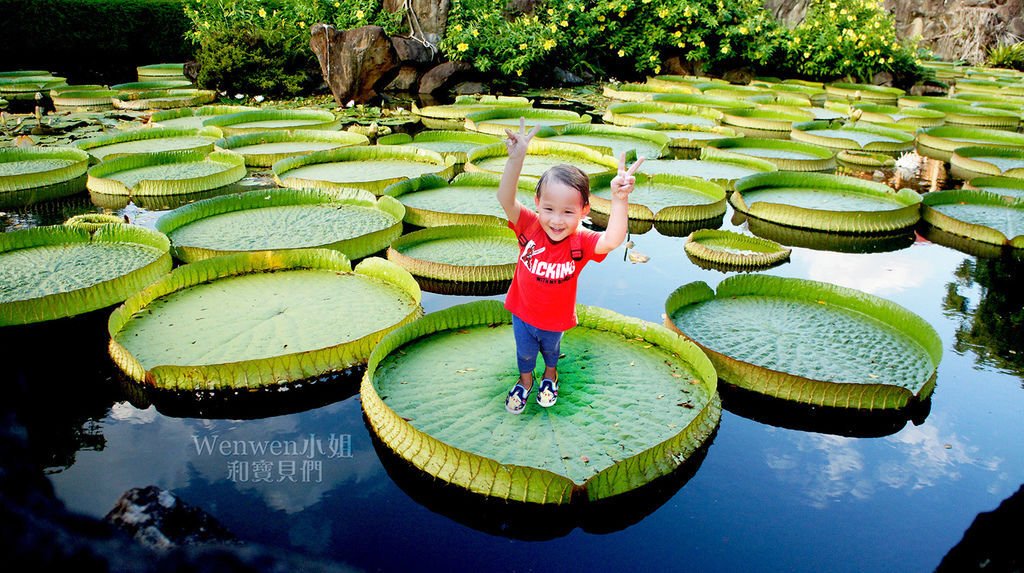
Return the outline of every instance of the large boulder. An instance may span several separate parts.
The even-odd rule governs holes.
[[[318,23],[311,27],[310,47],[318,58],[324,78],[339,106],[343,106],[348,102],[364,103],[374,98],[379,90],[388,84],[397,74],[400,61],[391,40],[380,26],[366,26],[349,30],[339,31],[327,24]]]

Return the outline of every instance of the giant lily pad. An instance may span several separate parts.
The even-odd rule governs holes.
[[[726,138],[736,138],[743,137],[742,133],[732,128],[720,126],[679,125],[656,123],[639,123],[632,125],[632,128],[656,131],[670,137],[669,147],[685,151],[676,152],[684,154],[685,158],[698,157],[701,148],[706,146],[709,142]]]
[[[1024,149],[1024,135],[1010,132],[1003,130],[967,127],[950,125],[944,125],[920,130],[917,139],[917,150],[921,155],[948,162],[957,148],[977,145],[1007,147]]]
[[[858,84],[837,82],[825,85],[828,99],[832,101],[866,102],[887,105],[896,105],[899,98],[905,94],[903,89],[867,84]]]
[[[703,221],[722,216],[726,210],[726,191],[721,185],[693,177],[666,174],[654,175],[638,173],[635,187],[629,198],[628,213],[630,220],[647,221],[671,221],[676,222]],[[611,215],[611,191],[610,184],[613,174],[608,174],[594,179],[591,186],[591,203],[592,213]]]
[[[1024,199],[1012,199],[985,191],[967,190],[952,190],[927,194],[923,202],[922,217],[926,222],[948,233],[995,245],[1008,245],[1018,249],[1024,249]]]
[[[603,95],[608,98],[626,101],[649,101],[659,94],[671,93],[688,94],[696,94],[701,93],[699,89],[691,85],[683,83],[671,84],[639,84],[625,83],[623,84],[608,84],[603,89]]]
[[[701,158],[697,160],[654,160],[646,161],[643,166],[643,172],[653,175],[663,174],[695,177],[715,183],[731,190],[736,181],[752,174],[765,172],[776,171],[777,167],[772,163],[762,159],[751,157],[746,157],[724,153],[714,148],[704,147],[701,151]]]
[[[502,142],[500,138],[487,134],[452,130],[428,131],[421,132],[414,137],[404,133],[393,134],[382,137],[377,140],[377,145],[406,145],[438,152],[444,157],[451,157],[457,165],[465,164],[468,152],[479,147]]]
[[[722,111],[726,111],[740,109],[753,109],[757,107],[756,103],[746,100],[727,97],[713,97],[702,93],[690,94],[683,94],[669,93],[655,95],[652,101],[674,104],[681,104],[707,108]]]
[[[685,251],[690,259],[700,266],[724,271],[731,270],[751,270],[767,268],[781,263],[789,258],[791,250],[771,241],[761,238],[722,230],[702,229],[690,234],[684,246]]]
[[[443,130],[464,130],[466,116],[471,113],[502,107],[530,108],[533,104],[528,98],[509,96],[494,96],[490,95],[474,96],[458,96],[453,104],[419,107],[413,101],[412,108],[412,113],[420,118],[422,122],[427,128]]]
[[[66,85],[66,78],[53,76],[46,72],[36,75],[24,75],[0,77],[0,95],[12,100],[33,99],[37,92],[44,92],[48,90]]]
[[[181,80],[176,79],[172,80],[159,80],[132,82],[111,85],[109,89],[123,91],[137,91],[141,92],[146,91],[177,89],[187,89],[193,87],[191,82],[187,79]]]
[[[324,110],[301,109],[281,110],[262,109],[215,116],[205,120],[202,125],[219,127],[226,136],[273,130],[316,129],[323,130],[339,130],[340,123],[332,112]]]
[[[920,195],[907,188],[894,193],[887,185],[846,176],[815,173],[776,172],[753,175],[736,183],[736,189],[729,201],[737,211],[750,216],[789,226],[834,232],[867,233],[885,232],[910,227],[919,220]]]
[[[422,227],[431,227],[445,225],[469,225],[506,226],[505,212],[496,198],[501,175],[489,173],[462,173],[449,183],[446,179],[430,174],[393,184],[384,190],[384,194],[397,198],[406,208],[405,222]],[[534,186],[528,179],[521,179],[518,184],[517,199],[526,206],[533,206]]]
[[[666,324],[697,343],[711,358],[720,377],[727,382],[752,391],[787,400],[830,407],[875,410],[899,409],[930,395],[934,387],[934,374],[942,354],[942,343],[937,333],[925,320],[894,303],[863,292],[826,283],[765,275],[739,275],[723,280],[715,293],[705,282],[688,283],[672,293],[666,303]]]
[[[522,175],[529,177],[538,178],[551,167],[560,164],[571,164],[589,175],[593,175],[615,171],[618,166],[616,159],[585,146],[568,143],[556,142],[535,138],[530,142],[522,170]],[[466,172],[475,172],[502,173],[508,157],[508,151],[503,142],[475,149],[468,154],[468,161],[465,166]]]
[[[1011,111],[976,107],[957,103],[952,100],[948,103],[926,103],[919,107],[943,112],[946,116],[945,121],[947,125],[957,125],[971,127],[983,127],[1015,131],[1020,122],[1020,115]]]
[[[185,262],[192,262],[228,253],[309,248],[329,248],[343,252],[349,259],[357,259],[382,250],[401,235],[404,207],[392,197],[382,197],[379,201],[368,191],[355,189],[344,191],[279,190],[265,191],[260,190],[208,199],[184,206],[162,216],[155,227],[171,239],[175,257]]]
[[[453,174],[453,158],[445,159],[438,153],[420,148],[397,146],[376,146],[370,147],[358,146],[318,152],[285,159],[275,163],[273,167],[275,179],[282,187],[324,189],[355,188],[366,189],[379,195],[386,186],[407,179],[431,173],[449,179]]]
[[[23,205],[72,195],[84,190],[89,159],[88,154],[80,150],[68,147],[32,148],[9,148],[0,148],[0,208]]]
[[[1008,177],[995,176],[993,177],[977,177],[972,179],[964,185],[964,189],[971,189],[991,192],[1004,197],[1015,198],[1024,198],[1024,179]]]
[[[394,241],[388,251],[388,259],[403,267],[415,276],[442,281],[475,282],[506,282],[512,279],[519,253],[519,244],[515,234],[510,229],[494,226],[468,225],[445,225],[412,232]]]
[[[214,150],[214,143],[220,136],[219,130],[212,128],[186,129],[150,128],[127,131],[80,140],[76,143],[76,147],[86,151],[97,160],[103,160],[143,153],[190,150],[209,153]]]
[[[159,111],[151,115],[150,122],[159,126],[183,129],[188,128],[201,128],[206,120],[214,116],[232,114],[247,111],[255,111],[254,107],[213,105],[193,108],[184,108]]]
[[[582,123],[589,124],[593,119],[588,115],[582,115],[566,110],[540,109],[521,107],[490,109],[471,113],[466,116],[465,125],[466,130],[504,136],[506,129],[512,129],[520,125],[520,117],[525,120],[526,130],[538,125],[551,127],[573,123]]]
[[[225,151],[216,151],[208,154],[202,151],[186,150],[129,155],[106,161],[91,168],[88,173],[87,188],[94,193],[125,196],[190,194],[219,188],[241,180],[246,174],[244,160],[240,155]]]
[[[405,270],[378,257],[364,260],[352,272],[349,261],[337,251],[312,249],[227,255],[185,265],[129,299],[112,313],[108,326],[111,337],[110,354],[116,364],[133,380],[162,389],[192,392],[266,387],[340,371],[364,361],[385,333],[422,315],[419,287]]]
[[[664,155],[670,140],[668,135],[653,130],[619,127],[611,125],[591,124],[569,124],[554,128],[542,129],[537,136],[552,141],[558,141],[586,146],[607,155],[618,157],[623,153],[629,153],[633,156],[642,156],[648,158],[656,158]]]
[[[710,127],[718,125],[722,117],[722,112],[715,109],[690,105],[659,102],[630,102],[611,104],[602,118],[607,123],[623,126],[632,126],[643,123],[653,123],[668,124],[676,126],[691,125]]]
[[[832,150],[816,145],[805,143],[775,139],[745,138],[734,138],[730,139],[721,139],[709,142],[707,146],[716,148],[727,153],[760,158],[775,164],[779,169],[791,171],[832,171],[836,168],[835,154]]]
[[[1024,149],[1014,149],[999,147],[979,146],[960,147],[954,151],[950,160],[952,175],[961,179],[968,180],[982,176],[1003,176],[1024,179]]]
[[[814,119],[814,115],[795,108],[787,111],[755,109],[751,110],[730,110],[725,112],[722,120],[723,124],[737,129],[748,136],[781,139],[787,139],[794,123],[800,123]]]
[[[113,106],[118,109],[135,110],[170,109],[202,105],[212,102],[216,97],[216,92],[212,90],[204,90],[188,88],[181,88],[177,89],[133,91],[119,91],[112,99]]]
[[[260,167],[269,167],[280,160],[313,152],[335,149],[351,146],[368,145],[369,141],[366,136],[352,132],[319,130],[275,130],[273,131],[250,133],[228,137],[215,142],[217,147],[235,152],[243,156],[247,166]]]
[[[168,240],[162,235],[137,226],[108,224],[100,227],[93,233],[78,227],[61,225],[0,233],[0,326],[34,323],[82,314],[119,303],[171,269]]]
[[[157,80],[162,79],[172,79],[177,80],[184,79],[184,64],[180,63],[161,63],[139,66],[136,68],[137,72],[137,76],[140,82]]]
[[[818,145],[838,151],[844,150],[878,152],[896,155],[913,149],[915,139],[913,134],[903,131],[874,125],[866,122],[840,125],[827,121],[814,121],[794,124],[790,136],[794,140]]]
[[[920,107],[906,107],[902,108],[892,105],[885,105],[869,103],[860,103],[849,106],[848,111],[860,110],[860,120],[877,124],[892,124],[912,130],[921,127],[931,127],[945,124],[945,115],[942,111]]]
[[[498,301],[479,301],[433,313],[385,338],[372,354],[360,391],[364,411],[372,429],[386,447],[433,477],[484,496],[527,503],[559,504],[609,498],[635,489],[674,470],[711,435],[721,415],[715,373],[706,357],[693,345],[658,326],[596,308],[577,306],[580,325],[566,333],[561,347],[568,357],[560,363],[559,404],[549,409],[528,406],[521,416],[508,416],[502,405],[509,383],[517,377],[510,324],[511,316]],[[507,447],[521,442],[531,447]]]
[[[51,97],[56,111],[100,111],[113,109],[113,102],[112,98],[121,92],[102,89],[91,89],[89,90],[51,90]]]

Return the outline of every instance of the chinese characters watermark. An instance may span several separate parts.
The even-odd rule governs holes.
[[[323,482],[323,460],[352,458],[351,434],[329,434],[326,440],[312,433],[299,439],[255,440],[224,440],[218,435],[202,436],[192,435],[197,455],[231,458],[227,462],[227,476],[230,481],[248,483],[268,482],[319,483]]]

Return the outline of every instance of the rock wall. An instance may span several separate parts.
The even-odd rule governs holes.
[[[1020,0],[885,0],[885,7],[895,15],[899,37],[907,38],[918,36],[922,38],[922,46],[932,50],[943,59],[952,60],[962,59],[976,64],[984,61],[986,50],[999,44],[1012,43],[1024,40],[1024,3]],[[791,27],[803,20],[809,0],[766,0],[767,7],[779,20]]]

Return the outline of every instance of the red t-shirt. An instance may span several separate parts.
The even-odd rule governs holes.
[[[577,230],[583,257],[577,261],[573,260],[571,250],[572,236],[553,244],[540,225],[536,214],[523,206],[517,224],[507,223],[517,235],[523,235],[526,240],[525,245],[520,242],[520,254],[511,285],[506,297],[505,308],[527,323],[539,329],[553,331],[566,331],[577,324],[575,306],[578,277],[586,263],[592,260],[602,262],[607,255],[594,253],[601,233],[583,228]]]

